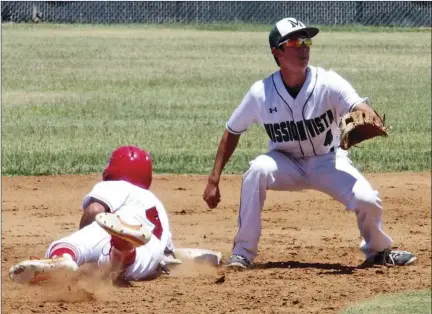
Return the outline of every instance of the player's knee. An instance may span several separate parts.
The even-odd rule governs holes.
[[[371,189],[362,191],[361,193],[354,193],[354,198],[355,206],[356,210],[375,216],[380,216],[382,213],[382,207],[378,192]]]
[[[254,175],[257,176],[267,176],[278,168],[274,160],[268,156],[264,155],[260,155],[262,156],[259,156],[250,163],[250,166],[248,170],[245,175],[246,176]]]

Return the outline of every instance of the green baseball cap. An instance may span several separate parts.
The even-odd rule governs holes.
[[[307,27],[301,22],[294,18],[285,18],[277,22],[274,26],[269,35],[269,40],[270,48],[276,48],[291,35],[300,32],[305,32],[311,38],[315,36],[319,33],[319,29],[314,27]]]

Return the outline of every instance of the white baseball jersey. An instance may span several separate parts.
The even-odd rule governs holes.
[[[89,194],[84,197],[82,205],[84,209],[92,198],[99,200],[108,205],[112,213],[121,209],[124,212],[128,212],[132,215],[131,219],[137,223],[141,223],[149,227],[155,237],[159,239],[164,248],[171,243],[171,234],[169,226],[169,222],[167,213],[162,203],[151,191],[143,189],[125,181],[102,181],[95,185]]]
[[[249,90],[226,124],[226,128],[232,134],[242,134],[251,124],[256,123],[263,125],[269,137],[269,151],[276,150],[285,152],[294,157],[314,156],[326,154],[335,150],[339,145],[340,131],[338,125],[340,117],[351,110],[359,102],[369,102],[367,98],[361,98],[350,84],[337,73],[308,65],[306,80],[296,98],[292,97],[288,92],[282,80],[281,72],[277,71],[263,80],[255,82]]]

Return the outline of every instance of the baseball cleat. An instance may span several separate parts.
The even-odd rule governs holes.
[[[50,273],[61,270],[65,270],[73,272],[77,270],[78,266],[69,254],[66,254],[61,257],[57,257],[49,259],[42,259],[32,258],[28,260],[23,261],[13,266],[9,270],[9,277],[14,281],[21,284],[33,284],[51,279]]]
[[[150,241],[152,232],[144,225],[132,225],[128,224],[121,219],[120,216],[112,213],[99,213],[95,218],[96,222],[113,237],[119,238],[131,244],[135,247],[138,247],[146,244]]]
[[[400,266],[404,266],[412,264],[416,260],[416,256],[412,253],[405,251],[387,249],[373,255],[365,261],[365,264],[372,265]]]
[[[245,269],[249,267],[251,263],[250,262],[247,258],[241,255],[231,255],[228,260],[225,266],[230,268],[241,269]]]

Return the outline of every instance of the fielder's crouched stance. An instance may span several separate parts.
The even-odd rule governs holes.
[[[24,261],[10,268],[9,275],[12,280],[21,283],[36,283],[50,278],[50,273],[61,269],[75,271],[83,264],[92,263],[105,266],[114,282],[151,279],[162,273],[169,273],[169,265],[182,263],[182,259],[196,259],[205,260],[217,266],[221,259],[221,253],[208,250],[196,249],[175,249],[172,239],[167,213],[161,201],[149,190],[152,180],[152,163],[149,153],[135,146],[122,146],[114,151],[103,173],[103,181],[96,184],[90,193],[83,198],[83,212],[79,230],[51,244],[46,253],[45,259],[33,259]]]
[[[411,252],[391,250],[392,240],[383,230],[382,204],[378,194],[364,177],[353,165],[347,154],[347,148],[364,140],[380,135],[387,135],[384,123],[371,107],[368,99],[360,97],[351,85],[337,73],[308,65],[310,48],[314,36],[320,31],[316,28],[308,27],[294,18],[285,18],[278,22],[270,32],[269,41],[272,53],[280,69],[264,79],[253,84],[227,122],[225,131],[218,148],[213,170],[209,177],[203,197],[210,208],[215,208],[220,201],[219,182],[222,170],[237,146],[240,136],[253,122],[262,125],[269,138],[268,153],[259,156],[250,162],[250,167],[243,177],[239,215],[239,230],[234,240],[233,253],[226,266],[246,268],[258,254],[258,244],[261,233],[261,213],[268,189],[288,191],[311,189],[323,192],[345,205],[348,210],[355,212],[362,240],[360,247],[366,256],[366,262],[371,264],[378,263],[390,265],[407,265],[415,261],[416,257]],[[341,135],[340,125],[349,125]],[[360,128],[353,121],[362,121]]]

